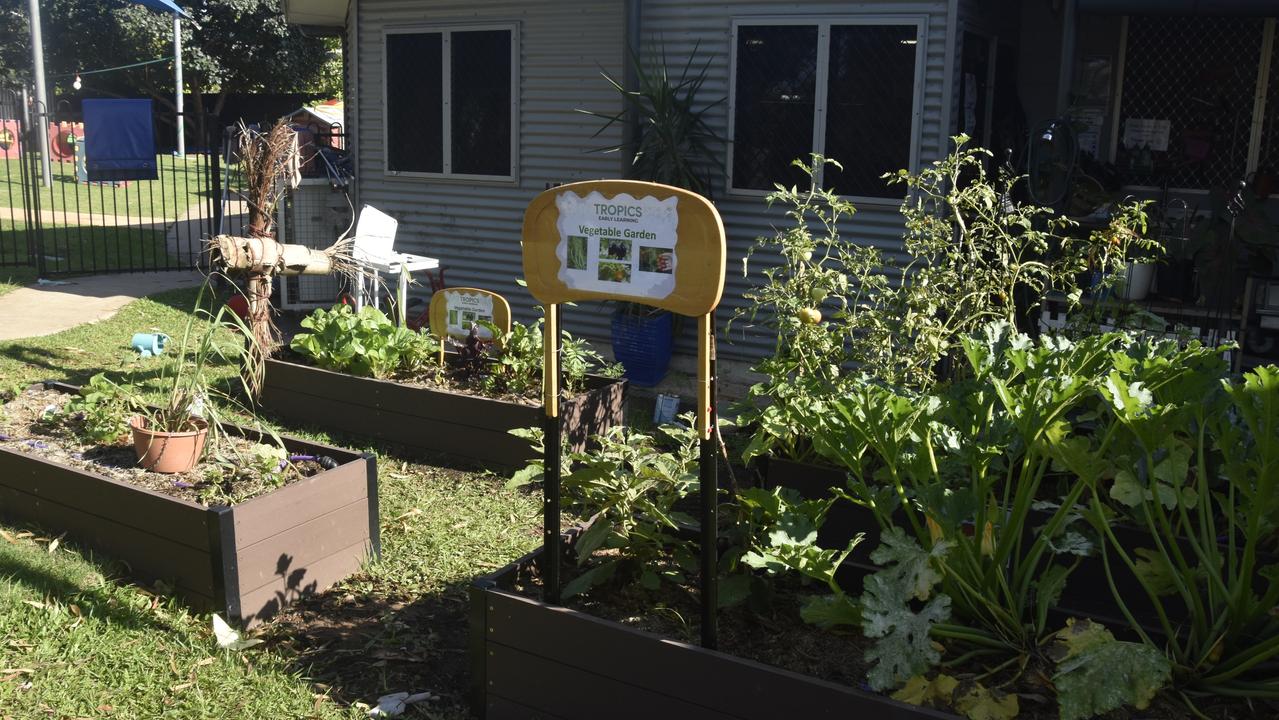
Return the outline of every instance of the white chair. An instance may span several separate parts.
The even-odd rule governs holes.
[[[361,209],[357,222],[353,239],[352,257],[361,269],[357,276],[357,286],[355,296],[355,307],[358,312],[364,306],[366,295],[366,283],[374,306],[380,308],[378,288],[381,273],[398,274],[396,299],[398,320],[401,325],[405,325],[408,281],[412,272],[435,270],[439,268],[439,261],[435,258],[396,252],[393,248],[398,222],[392,217],[366,204]]]

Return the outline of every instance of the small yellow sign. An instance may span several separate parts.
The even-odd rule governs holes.
[[[492,324],[504,335],[509,334],[511,323],[510,305],[505,298],[494,292],[476,288],[463,287],[444,289],[436,292],[432,297],[429,309],[430,328],[433,335],[442,339],[447,336],[460,339],[468,336],[473,326],[478,326],[478,335],[488,341],[494,339],[491,331],[480,323]]]
[[[723,223],[715,207],[703,197],[689,191],[661,184],[623,180],[603,180],[574,183],[550,189],[538,195],[526,210],[523,229],[524,275],[531,293],[540,303],[553,304],[582,300],[616,300],[637,302],[693,317],[707,314],[718,305],[724,288],[726,247]]]

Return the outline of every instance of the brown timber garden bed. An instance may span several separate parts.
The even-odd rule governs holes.
[[[133,485],[92,470],[44,458],[36,452],[0,447],[0,516],[8,521],[32,522],[126,563],[135,581],[162,581],[193,608],[223,613],[228,619],[250,627],[278,612],[285,605],[301,597],[322,591],[357,571],[367,556],[380,554],[376,460],[371,456],[283,435],[284,447],[292,454],[331,457],[338,465],[232,506],[200,504]],[[224,431],[254,440],[263,439],[253,430],[226,424]],[[64,392],[74,387],[50,385]]]
[[[442,453],[508,468],[522,466],[536,455],[526,440],[509,434],[509,430],[542,425],[542,412],[540,406],[334,372],[276,357],[268,361],[260,407],[283,419],[330,430],[342,431],[429,452]],[[586,390],[560,403],[565,435],[574,451],[584,450],[588,438],[622,422],[626,380],[587,375]]]
[[[595,718],[605,706],[614,718],[705,718],[709,719],[838,718],[862,717],[880,720],[959,720],[952,714],[908,705],[873,693],[662,637],[566,607],[549,605],[515,591],[519,576],[532,572],[543,551],[539,550],[475,582],[471,589],[472,710],[486,720],[513,718]]]

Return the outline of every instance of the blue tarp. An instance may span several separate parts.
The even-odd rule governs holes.
[[[170,0],[129,0],[127,1],[142,5],[154,10],[164,13],[172,13],[187,18],[192,17],[175,3]]]
[[[151,99],[85,99],[82,104],[84,124],[86,168],[89,181],[145,180],[157,178],[156,152]]]

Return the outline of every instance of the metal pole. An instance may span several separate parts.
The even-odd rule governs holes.
[[[36,107],[34,130],[37,136],[41,157],[42,184],[46,187],[52,187],[51,174],[50,151],[48,132],[48,103],[47,99],[39,0],[28,0]]]
[[[1058,117],[1064,117],[1069,108],[1073,84],[1076,59],[1077,31],[1077,0],[1066,0],[1062,8],[1062,20],[1061,45],[1058,85],[1057,107],[1056,111]]]
[[[701,645],[714,650],[717,645],[718,573],[718,484],[717,465],[718,435],[716,407],[716,354],[714,344],[715,315],[713,310],[699,319],[699,371],[707,375],[698,381],[703,393],[699,413],[705,423],[700,429],[699,491],[701,502]]]
[[[550,604],[560,604],[560,570],[562,549],[560,484],[562,420],[559,411],[560,370],[559,365],[559,304],[550,304],[546,307],[544,329],[544,379],[543,384],[545,416],[543,485],[544,490],[543,577],[543,601]]]
[[[185,157],[185,133],[184,100],[183,65],[180,19],[178,15],[174,14],[173,21],[174,55],[175,101],[177,120],[177,157],[181,158]]]

